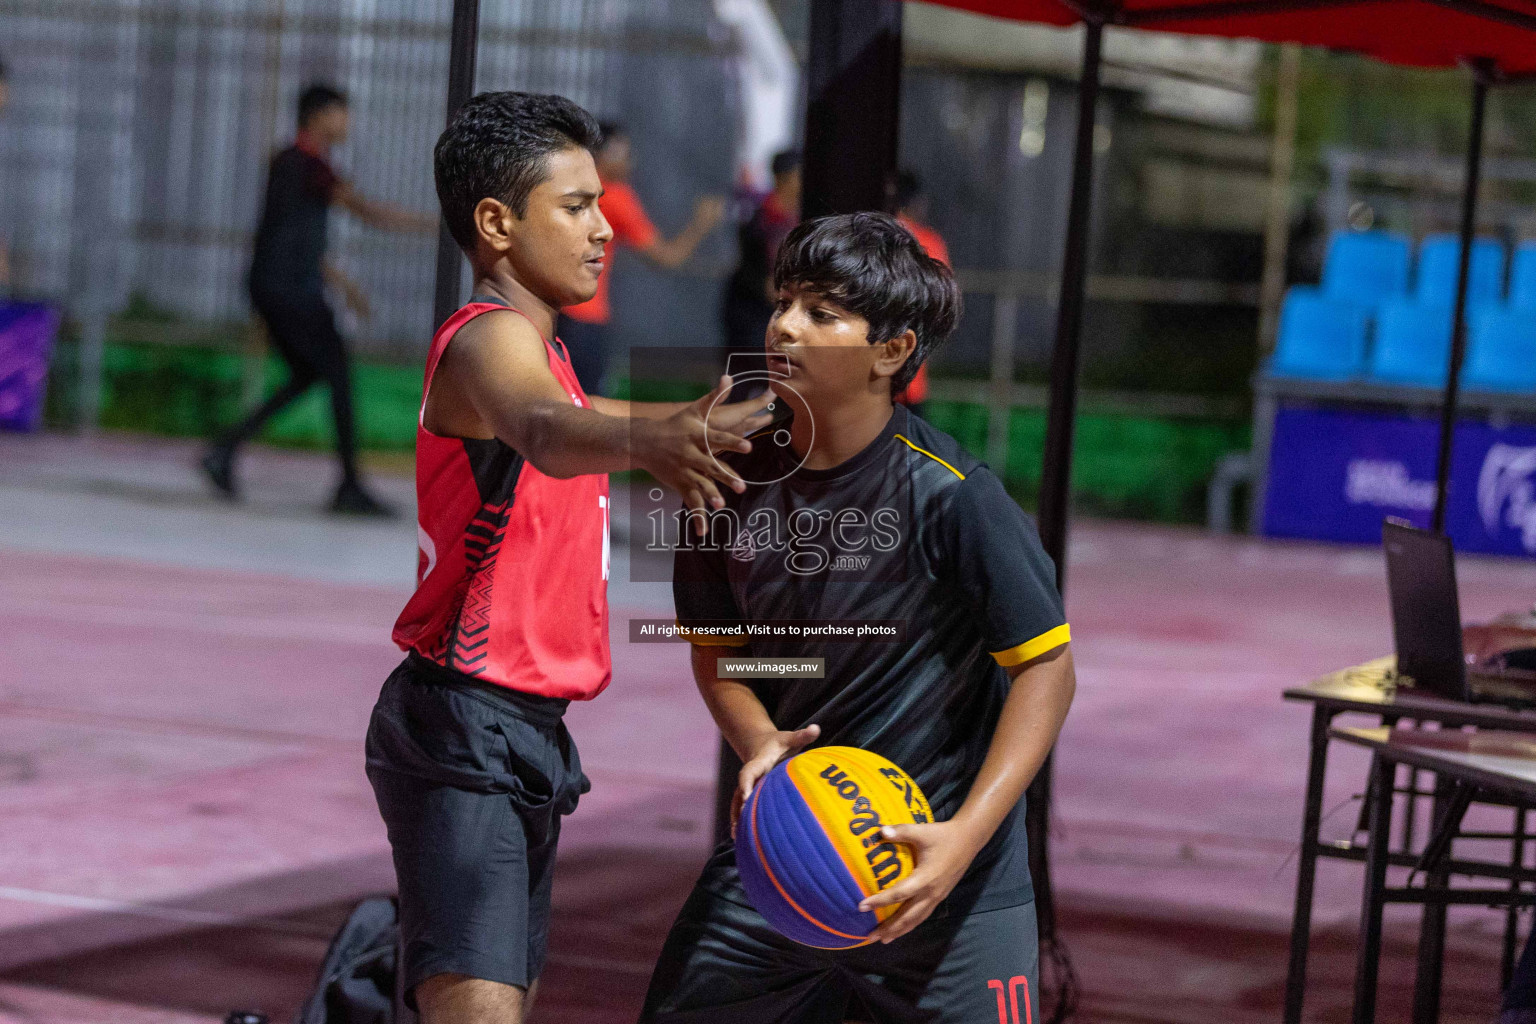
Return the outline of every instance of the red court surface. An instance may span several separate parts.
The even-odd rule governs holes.
[[[283,571],[173,564],[177,560],[104,554],[100,544],[62,545],[13,518],[56,484],[30,477],[28,496],[1,484],[0,575],[0,837],[0,1023],[211,1021],[233,1006],[259,1006],[284,1022],[306,994],[329,936],[353,900],[392,887],[387,848],[362,768],[361,737],[378,687],[399,656],[386,637],[409,583],[360,584]],[[1304,771],[1307,710],[1278,699],[1283,686],[1381,653],[1390,646],[1382,563],[1374,551],[1211,538],[1191,530],[1086,522],[1075,527],[1068,598],[1080,692],[1059,748],[1054,862],[1064,930],[1082,982],[1083,1020],[1106,1022],[1268,1022],[1278,1020]],[[683,646],[624,643],[629,617],[665,615],[664,589],[614,585],[615,681],[604,695],[568,716],[594,787],[564,831],[551,958],[535,1024],[632,1022],[660,939],[706,853],[715,734],[689,679]],[[1359,867],[1327,863],[1321,871],[1309,1019],[1347,1021]],[[1496,1006],[1499,915],[1459,909],[1451,916],[1445,1021],[1490,1021]],[[1536,597],[1536,564],[1466,558],[1461,565],[1463,612],[1474,620]],[[1405,1020],[1415,917],[1390,915],[1380,1020]],[[1343,837],[1355,818],[1364,757],[1341,749],[1332,761],[1328,833]],[[305,532],[324,520],[273,512],[283,531]],[[102,505],[109,532],[129,506]],[[206,522],[243,529],[215,507]]]

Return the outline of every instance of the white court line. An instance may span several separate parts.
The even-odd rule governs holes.
[[[30,615],[44,618],[67,619],[76,624],[157,628],[208,633],[224,636],[280,641],[302,640],[385,648],[391,644],[387,622],[370,625],[314,622],[312,618],[304,618],[199,612],[191,609],[164,611],[140,604],[136,606],[92,604],[82,602],[0,598],[0,611],[7,615]]]
[[[152,904],[0,886],[0,899],[103,913],[113,913],[202,926],[239,927],[324,939],[332,938],[333,930],[314,925],[304,925],[209,911],[198,911]],[[547,957],[549,961],[573,968],[609,971],[649,977],[653,967],[647,963],[551,952]]]
[[[5,886],[0,886],[0,899],[102,913],[110,913],[205,926],[236,926],[296,935],[324,938],[331,938],[332,930],[313,925],[305,925],[210,911],[200,911],[154,904],[50,892]]]

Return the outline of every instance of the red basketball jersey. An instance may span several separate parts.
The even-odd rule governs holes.
[[[500,439],[464,439],[435,435],[424,428],[425,390],[450,339],[465,323],[489,311],[511,308],[495,302],[472,301],[449,318],[435,334],[426,362],[423,406],[418,421],[416,460],[419,553],[418,586],[396,623],[392,637],[398,645],[477,680],[532,694],[572,699],[591,699],[605,688],[611,676],[606,592],[608,572],[608,477],[601,474],[558,479],[543,474]],[[575,405],[590,408],[561,343],[545,341],[550,368]]]

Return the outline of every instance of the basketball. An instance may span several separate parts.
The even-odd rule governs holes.
[[[830,746],[807,751],[777,765],[759,782],[743,807],[736,831],[735,848],[741,881],[752,904],[775,929],[794,941],[820,948],[848,948],[866,944],[872,931],[899,908],[899,904],[861,913],[857,907],[864,898],[889,888],[913,870],[910,848],[880,838],[884,825],[928,823],[933,819],[927,800],[913,779],[889,760],[861,748]]]

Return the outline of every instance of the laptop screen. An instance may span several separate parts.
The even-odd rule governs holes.
[[[1398,672],[1412,678],[1419,690],[1455,700],[1468,700],[1461,636],[1461,626],[1452,543],[1447,537],[1390,520],[1382,525]]]

